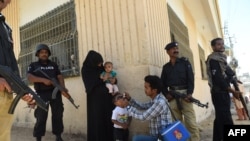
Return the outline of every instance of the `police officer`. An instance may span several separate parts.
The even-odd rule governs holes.
[[[38,44],[36,48],[36,53],[34,54],[38,57],[38,61],[34,62],[33,62],[29,65],[27,77],[30,82],[34,83],[34,87],[37,93],[44,101],[48,102],[51,107],[52,117],[52,133],[57,136],[56,137],[56,141],[62,141],[61,135],[63,131],[64,128],[63,123],[63,113],[64,109],[62,101],[62,97],[60,91],[54,91],[55,87],[52,84],[51,80],[44,76],[40,71],[36,71],[39,69],[46,73],[50,78],[54,78],[57,79],[62,87],[65,87],[64,80],[64,79],[59,69],[57,64],[48,59],[51,54],[49,47],[45,44]],[[35,125],[34,129],[33,136],[36,137],[37,141],[41,141],[42,136],[46,135],[45,134],[46,128],[46,123],[48,115],[48,112],[45,111],[39,107],[37,107],[35,111],[36,124]],[[56,98],[52,100],[52,95],[56,94]]]
[[[223,129],[224,125],[233,125],[233,122],[230,109],[231,108],[230,103],[231,103],[231,99],[229,93],[232,93],[234,97],[238,99],[241,92],[237,91],[236,91],[230,87],[230,78],[233,72],[227,63],[227,57],[223,52],[225,51],[224,44],[224,40],[221,38],[216,38],[211,41],[211,46],[213,50],[213,51],[208,57],[206,62],[207,70],[209,85],[211,90],[211,94],[212,100],[215,110],[215,118],[213,128],[213,141],[219,141],[223,140]]]
[[[19,76],[19,71],[16,59],[13,50],[12,29],[6,24],[4,15],[1,14],[2,10],[7,7],[7,5],[12,1],[10,0],[0,0],[0,65],[10,67],[15,74]],[[8,114],[8,111],[11,104],[13,100],[13,96],[11,88],[7,81],[6,81],[4,77],[0,76],[0,127],[0,141],[10,141],[11,139],[11,129],[13,121],[13,114]],[[32,96],[29,94],[27,94],[23,97],[22,98],[23,100],[28,102],[28,104],[34,104],[35,101],[32,100]]]
[[[200,141],[199,130],[196,121],[195,112],[193,108],[193,104],[188,100],[192,95],[194,88],[194,76],[191,64],[190,63],[187,58],[184,57],[180,58],[178,57],[179,53],[178,43],[176,42],[172,42],[168,44],[167,44],[165,48],[166,51],[170,58],[170,61],[166,63],[163,67],[161,75],[161,77],[163,84],[163,92],[167,99],[168,99],[170,106],[173,111],[174,116],[179,120],[183,121],[191,134],[191,136],[190,141]],[[177,97],[174,94],[175,91],[183,94],[187,95],[185,99]]]

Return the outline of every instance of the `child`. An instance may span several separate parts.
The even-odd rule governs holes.
[[[129,133],[128,127],[129,127],[131,121],[131,117],[129,117],[128,112],[126,108],[126,105],[128,105],[128,101],[121,93],[117,92],[114,96],[113,98],[113,102],[116,106],[117,107],[113,110],[112,117],[112,121],[114,124],[114,133],[113,131],[114,137],[114,141],[128,141]]]
[[[115,83],[111,83],[116,81],[114,81],[116,78],[116,74],[118,74],[114,71],[113,70],[113,63],[111,62],[105,62],[104,67],[105,71],[102,72],[100,76],[101,80],[102,78],[105,83],[106,81],[106,86],[109,90],[109,93],[113,95],[115,95],[113,94],[119,91],[118,88],[118,87]]]

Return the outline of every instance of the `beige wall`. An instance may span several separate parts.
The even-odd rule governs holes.
[[[142,0],[98,0],[95,1],[81,0],[76,1],[77,9],[77,19],[82,19],[77,22],[79,33],[79,46],[82,47],[79,51],[80,60],[83,60],[89,50],[95,50],[101,53],[106,61],[111,61],[114,63],[114,67],[118,73],[118,84],[121,91],[127,91],[133,95],[137,99],[142,101],[148,99],[144,94],[143,85],[144,81],[143,80],[144,76],[148,74],[159,74],[158,68],[162,66],[167,58],[164,49],[165,44],[169,41],[169,28],[167,18],[167,12],[165,0],[154,1]],[[147,127],[147,123],[142,123],[134,120],[130,131],[133,133],[140,132],[144,132]]]
[[[189,44],[193,54],[194,62],[194,67],[193,65],[195,76],[195,88],[193,96],[198,99],[199,99],[201,103],[209,103],[209,109],[201,108],[195,105],[194,107],[196,112],[197,120],[199,122],[203,120],[210,115],[212,110],[213,110],[213,106],[211,100],[210,92],[209,87],[207,83],[207,80],[203,80],[201,75],[201,71],[199,51],[198,44],[204,49],[206,56],[210,54],[211,52],[210,42],[213,38],[218,37],[222,37],[221,28],[217,27],[221,27],[220,20],[216,14],[216,9],[215,5],[217,1],[215,0],[203,0],[205,1],[193,0],[188,1],[182,0],[168,0],[168,3],[176,13],[177,15],[188,28],[189,40]]]
[[[144,76],[150,74],[160,75],[162,66],[168,61],[168,57],[164,49],[165,44],[169,42],[170,38],[167,9],[167,5],[165,0],[159,0],[155,1],[149,0],[75,0],[77,19],[77,28],[79,36],[79,52],[80,66],[89,50],[95,50],[101,53],[106,61],[113,61],[115,70],[118,72],[119,87],[122,92],[127,91],[135,98],[141,101],[149,100],[144,93],[143,80]],[[187,27],[188,29],[190,46],[193,52],[194,58],[195,84],[195,88],[194,97],[200,100],[202,103],[209,102],[209,109],[205,109],[195,106],[197,121],[200,121],[209,116],[213,108],[211,103],[209,89],[206,80],[202,80],[198,52],[198,43],[202,46],[207,56],[211,51],[209,42],[213,37],[221,36],[219,31],[220,24],[216,18],[216,12],[211,12],[209,8],[215,11],[214,1],[208,0],[201,1],[197,0],[192,0],[188,2],[181,0],[166,0]],[[76,104],[80,104],[80,107],[77,111],[64,97],[65,110],[64,114],[65,132],[72,133],[77,133],[86,134],[86,98],[85,89],[82,82],[81,77],[75,77],[64,80],[68,89],[74,99]],[[52,1],[48,0],[23,0],[19,4],[14,0],[15,6],[20,7],[20,21],[16,20],[10,21],[15,25],[18,32],[18,26],[26,23],[69,0],[56,0]],[[33,128],[35,120],[33,116],[33,110],[29,113],[28,109],[23,109],[25,103],[21,101],[18,106],[15,113],[16,116],[15,125],[20,126],[25,126]],[[147,122],[141,122],[133,120],[131,130],[131,135],[141,132],[147,132]],[[47,129],[51,131],[51,122],[49,117]],[[19,16],[17,11],[15,14],[11,13],[8,17]],[[19,39],[16,35],[16,41],[19,45]],[[209,3],[210,5],[205,8],[203,6]]]
[[[6,17],[6,21],[8,25],[12,28],[12,34],[14,42],[14,50],[16,58],[18,57],[18,53],[20,52],[20,34],[19,29],[20,19],[19,12],[18,8],[15,7],[19,7],[19,0],[12,0],[10,4],[2,11],[3,15]]]

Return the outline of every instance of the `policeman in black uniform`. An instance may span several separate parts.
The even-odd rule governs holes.
[[[0,0],[0,65],[9,67],[16,75],[20,76],[18,67],[14,52],[14,47],[12,35],[12,30],[10,26],[6,23],[4,15],[1,14],[2,10],[4,10],[10,2],[10,0]],[[11,139],[11,132],[12,122],[14,117],[13,114],[9,114],[8,112],[9,108],[10,107],[13,100],[13,94],[10,86],[11,86],[5,79],[4,77],[0,75],[0,127],[0,141],[10,141]],[[26,94],[22,99],[30,104],[34,104],[35,101],[32,98],[31,94]]]
[[[233,125],[233,120],[231,114],[230,108],[231,100],[229,93],[232,93],[234,97],[238,99],[241,92],[239,91],[234,90],[230,85],[230,80],[233,75],[231,74],[234,72],[229,70],[232,69],[228,66],[227,61],[227,57],[223,52],[225,51],[224,44],[224,40],[221,38],[216,38],[211,41],[211,46],[213,50],[213,51],[207,58],[206,64],[207,68],[208,80],[211,91],[211,96],[212,100],[215,110],[215,116],[213,128],[213,141],[219,141],[223,140],[223,129],[224,125]]]
[[[55,136],[56,134],[56,141],[63,141],[61,137],[64,128],[63,123],[63,114],[64,108],[63,106],[61,92],[59,91],[54,91],[55,87],[52,84],[51,80],[50,80],[39,71],[36,70],[40,69],[44,72],[51,78],[56,78],[59,82],[61,86],[65,87],[64,80],[63,76],[62,76],[57,64],[48,59],[51,54],[49,47],[45,44],[38,44],[36,48],[36,54],[35,54],[38,58],[38,62],[33,62],[29,65],[27,77],[30,82],[34,83],[34,87],[37,93],[44,101],[48,102],[51,107],[52,117],[52,131]],[[37,107],[35,111],[36,124],[35,125],[34,129],[33,136],[36,137],[37,141],[41,141],[42,136],[46,135],[45,134],[46,128],[46,123],[48,115],[48,112],[45,111],[39,107]],[[52,95],[56,94],[56,98],[52,100]]]
[[[168,44],[167,44],[165,48],[166,51],[170,58],[170,61],[164,65],[162,70],[161,77],[163,84],[163,92],[167,99],[168,99],[170,106],[172,109],[175,117],[180,120],[184,122],[191,135],[190,141],[199,141],[200,139],[199,130],[196,121],[195,112],[193,108],[193,104],[187,99],[193,96],[192,95],[194,88],[194,76],[191,64],[190,63],[187,58],[184,57],[180,58],[178,57],[179,53],[178,43],[176,42],[172,42]],[[176,97],[173,95],[175,91],[187,95],[187,97],[183,99],[181,98]]]

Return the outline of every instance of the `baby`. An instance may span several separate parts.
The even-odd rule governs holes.
[[[102,72],[100,76],[101,79],[106,83],[106,87],[109,89],[109,93],[112,95],[115,95],[113,94],[119,91],[118,89],[118,86],[114,83],[116,78],[116,74],[117,74],[113,69],[113,63],[111,62],[106,62],[105,61],[104,66],[105,71]]]

